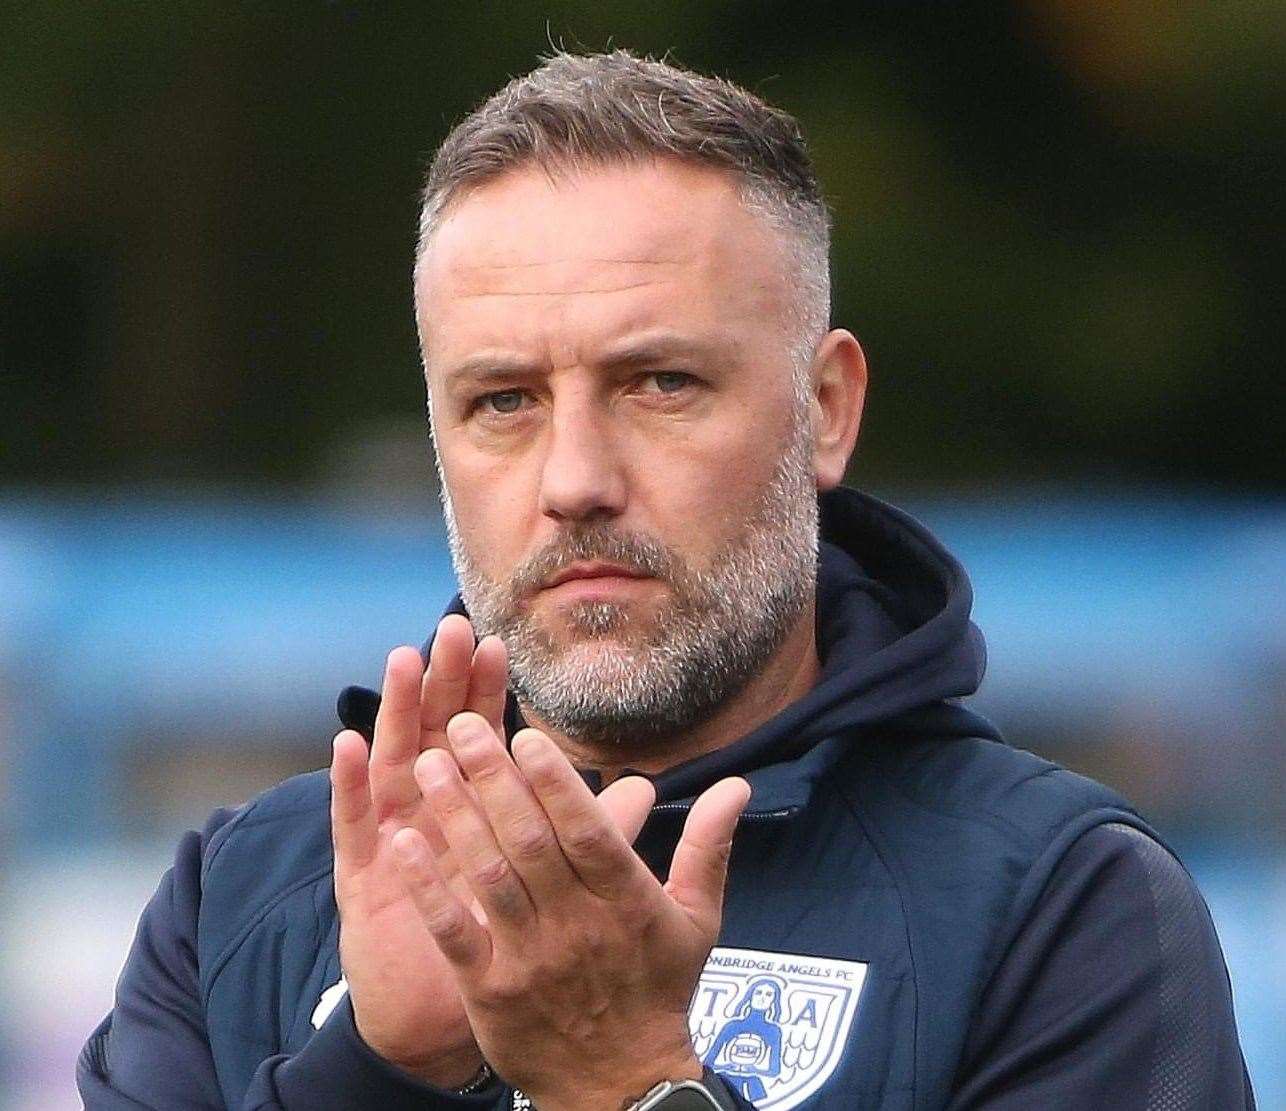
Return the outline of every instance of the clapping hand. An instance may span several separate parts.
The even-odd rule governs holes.
[[[433,640],[427,670],[416,648],[399,646],[388,657],[372,745],[354,730],[344,730],[335,739],[331,776],[336,899],[340,920],[340,957],[360,1035],[378,1054],[418,1078],[446,1087],[461,1085],[477,1073],[482,1059],[453,971],[399,875],[392,841],[400,829],[410,829],[432,849],[441,881],[460,899],[472,901],[472,891],[415,778],[416,759],[428,751],[448,751],[447,724],[462,711],[485,723],[492,737],[502,738],[508,673],[505,649],[498,637],[486,637],[476,644],[470,622],[459,614],[444,617]],[[634,805],[629,790],[607,790],[600,800],[620,836],[632,841],[647,814]]]
[[[340,918],[340,957],[360,1035],[378,1053],[415,1076],[446,1085],[463,1083],[479,1069],[481,1058],[450,969],[397,876],[392,846],[395,832],[409,826],[439,849],[444,881],[464,893],[463,883],[412,774],[415,760],[426,750],[445,747],[447,722],[466,708],[501,732],[508,670],[503,643],[491,636],[475,646],[472,629],[465,617],[454,615],[442,620],[433,643],[427,670],[416,648],[398,647],[388,657],[370,751],[361,735],[349,729],[336,736],[331,770],[336,899]]]
[[[695,801],[662,886],[629,845],[655,800],[651,783],[640,777],[620,778],[596,799],[557,746],[536,729],[521,730],[507,751],[495,722],[484,713],[465,711],[446,724],[448,748],[436,746],[418,755],[413,770],[424,821],[409,822],[391,838],[405,891],[451,972],[476,1043],[496,1071],[546,1111],[619,1107],[660,1080],[701,1076],[688,1029],[687,1007],[720,926],[725,878],[735,824],[749,797],[749,785],[741,779],[721,780]]]

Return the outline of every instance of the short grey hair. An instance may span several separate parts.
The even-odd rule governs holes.
[[[581,55],[557,51],[531,72],[510,81],[452,129],[432,159],[424,190],[416,257],[417,267],[447,206],[465,193],[514,169],[534,165],[555,176],[570,169],[667,157],[728,172],[737,183],[742,202],[779,232],[796,273],[790,285],[798,291],[791,324],[797,332],[790,349],[798,380],[828,327],[830,314],[830,216],[796,119],[728,80],[698,74],[671,63],[620,50]]]

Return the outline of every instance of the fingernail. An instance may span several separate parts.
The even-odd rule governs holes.
[[[516,757],[533,758],[539,754],[542,748],[542,740],[537,734],[522,732],[515,737],[512,743],[511,750]]]
[[[449,754],[440,749],[428,749],[417,758],[417,767],[421,775],[434,785],[442,785],[448,783],[451,778],[451,770],[454,762]]]
[[[454,748],[461,748],[472,747],[485,741],[489,732],[488,728],[480,718],[469,714],[458,714],[450,720],[447,727],[448,738]]]

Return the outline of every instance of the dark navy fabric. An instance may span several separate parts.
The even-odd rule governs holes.
[[[772,1103],[814,1111],[1002,1111],[1033,1107],[1173,1111],[1254,1108],[1236,1034],[1226,968],[1206,909],[1186,872],[1132,808],[1107,788],[1003,743],[990,725],[955,701],[977,689],[985,659],[964,571],[919,524],[856,491],[839,490],[823,496],[823,544],[818,591],[819,682],[808,696],[733,745],[655,776],[659,802],[636,844],[641,857],[663,878],[691,798],[726,773],[744,774],[755,791],[734,843],[720,947],[867,965],[851,1028],[820,1088],[804,1100]],[[423,1111],[520,1106],[506,1089],[459,1097],[416,1082],[380,1060],[358,1037],[346,998],[315,1031],[310,1018],[324,990],[339,981],[326,775],[319,772],[288,781],[187,838],[142,919],[110,1013],[81,1054],[77,1078],[87,1108],[333,1109],[417,1108]],[[340,706],[346,723],[369,731],[378,698],[350,691]]]
[[[971,1028],[950,1111],[981,1107],[996,1111],[1068,1106],[1068,1093],[1078,1093],[1079,1106],[1184,1111],[1251,1106],[1248,1081],[1230,1019],[1231,998],[1215,933],[1197,891],[1180,865],[1162,846],[1136,829],[1112,823],[1096,827],[1078,839],[1056,869],[1026,927],[991,978]]]

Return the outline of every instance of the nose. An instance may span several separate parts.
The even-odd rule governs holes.
[[[563,402],[554,406],[547,429],[547,447],[541,475],[540,509],[543,514],[558,521],[580,521],[602,516],[618,516],[625,508],[627,482],[622,461],[612,432],[610,415],[591,397],[559,399]]]

